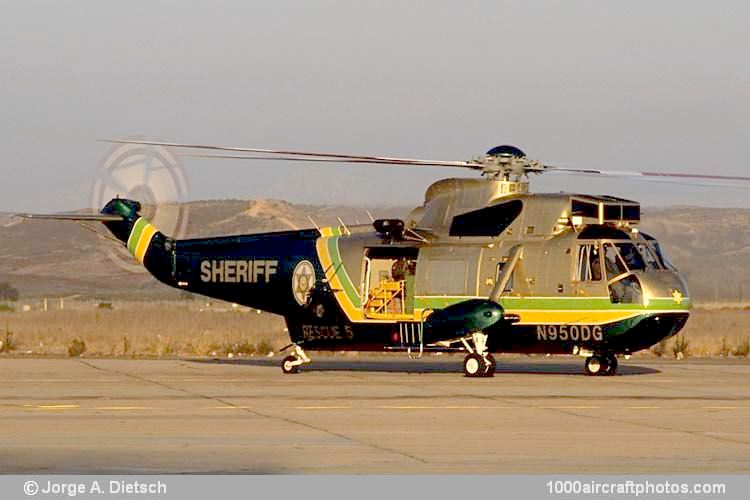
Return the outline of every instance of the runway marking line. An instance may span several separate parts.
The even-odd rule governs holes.
[[[233,409],[238,410],[253,409],[253,407],[249,406],[243,406],[227,405],[223,405],[221,406],[217,406],[205,407],[205,409]]]
[[[114,411],[140,410],[150,410],[155,408],[140,406],[99,406],[92,408],[93,410]]]
[[[412,410],[461,410],[484,409],[512,409],[517,407],[507,406],[479,406],[457,405],[444,405],[440,406],[432,405],[384,405],[380,406],[375,406],[376,409]]]
[[[297,406],[293,408],[295,409],[306,410],[317,410],[338,409],[351,409],[354,407],[350,406]]]
[[[29,405],[36,408],[41,409],[75,409],[80,408],[80,405],[74,404],[53,404],[49,405]]]
[[[580,405],[582,406],[540,406],[535,408],[544,409],[599,409],[602,407],[600,406],[586,406]]]

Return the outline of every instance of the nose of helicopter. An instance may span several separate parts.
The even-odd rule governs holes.
[[[649,308],[672,309],[680,309],[689,310],[692,305],[687,285],[684,278],[676,271],[672,270],[664,270],[657,272],[640,272],[636,273],[643,289],[644,305]]]

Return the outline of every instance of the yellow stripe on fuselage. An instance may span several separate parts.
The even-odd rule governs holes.
[[[363,315],[361,309],[357,309],[343,290],[343,286],[337,274],[344,271],[334,267],[328,246],[328,240],[332,235],[330,228],[322,228],[320,231],[323,236],[317,239],[316,244],[316,251],[322,267],[325,271],[327,280],[328,280],[337,302],[341,306],[349,320],[355,322],[363,321]],[[375,323],[380,321],[371,321]]]
[[[157,231],[156,227],[149,223],[143,230],[139,239],[136,245],[134,255],[140,264],[144,262],[146,252],[153,237]]]
[[[674,312],[686,312],[683,310],[667,310],[661,311],[645,309],[618,310],[522,310],[506,309],[505,314],[517,314],[521,320],[514,324],[521,325],[554,324],[566,324],[573,325],[577,324],[592,325],[604,325],[621,321],[646,314],[656,314]]]

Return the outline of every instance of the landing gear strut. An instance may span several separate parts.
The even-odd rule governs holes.
[[[488,336],[481,332],[474,332],[470,338],[462,338],[461,341],[466,349],[469,353],[464,360],[464,372],[467,377],[491,377],[494,375],[496,364],[494,357],[488,352],[486,344]]]
[[[312,362],[300,346],[296,344],[291,344],[288,346],[281,350],[283,351],[290,347],[294,347],[294,354],[286,357],[282,360],[281,366],[283,374],[290,374],[297,373],[300,365]]]
[[[586,359],[584,367],[585,374],[591,376],[596,376],[615,375],[618,364],[616,356],[610,352],[602,355],[594,355],[587,358]]]

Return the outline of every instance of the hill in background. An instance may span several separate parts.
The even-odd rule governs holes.
[[[96,233],[73,222],[22,221],[0,214],[0,282],[9,282],[26,297],[82,295],[97,298],[177,298],[182,293],[162,285],[145,273],[135,273],[122,269],[111,262],[108,252],[115,248],[115,244],[99,237]],[[687,277],[692,295],[697,302],[744,302],[750,295],[750,287],[744,286],[750,277],[750,210],[688,207],[644,209],[640,229],[659,239],[672,261]],[[347,224],[369,223],[368,211],[362,207],[297,205],[277,200],[220,200],[188,203],[189,219],[186,237],[197,237],[250,233],[311,227],[310,216],[321,226],[338,224],[337,217],[341,217]],[[368,209],[376,218],[403,217],[410,211],[407,207],[374,208]],[[102,234],[108,234],[100,225],[94,224],[89,228],[95,228]]]

